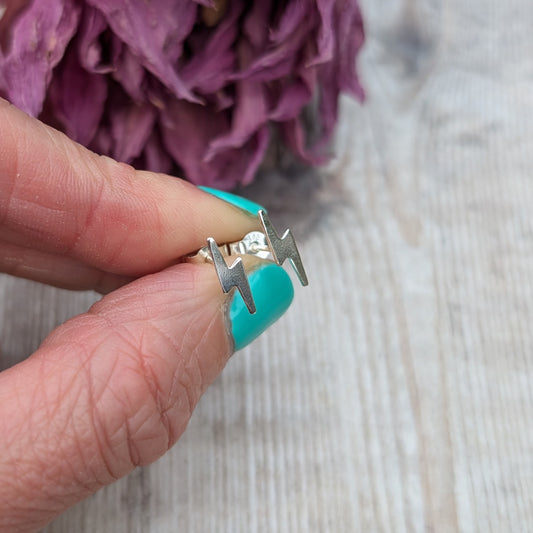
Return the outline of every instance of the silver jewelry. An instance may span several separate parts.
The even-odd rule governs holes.
[[[308,281],[294,237],[290,229],[287,229],[281,239],[271,223],[265,211],[259,210],[258,215],[263,227],[267,242],[272,253],[275,261],[278,265],[282,265],[286,259],[289,259],[302,285],[307,287]]]
[[[228,267],[222,254],[214,239],[210,237],[207,239],[209,251],[213,262],[221,285],[224,293],[228,293],[234,286],[239,291],[251,315],[256,313],[256,308],[243,264],[242,257],[237,257],[230,267]]]
[[[271,261],[281,266],[287,258],[291,263],[302,285],[307,286],[308,280],[294,237],[290,229],[286,230],[281,238],[278,234],[264,210],[258,210],[258,216],[265,233],[258,231],[250,232],[239,241],[218,245],[211,236],[207,240],[208,244],[193,254],[184,258],[184,262],[199,263],[213,263],[222,288],[225,294],[235,287],[241,295],[250,313],[255,314],[256,308],[244,267],[242,256],[251,255],[260,260]],[[225,258],[235,258],[229,267]]]

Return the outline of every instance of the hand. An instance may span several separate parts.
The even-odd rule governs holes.
[[[41,527],[72,504],[128,473],[136,466],[149,464],[163,454],[181,435],[200,396],[220,372],[234,348],[242,346],[284,312],[292,297],[292,285],[286,273],[274,264],[257,270],[249,276],[259,313],[250,318],[241,300],[223,294],[212,265],[175,264],[176,259],[205,245],[207,235],[221,242],[235,241],[258,226],[254,215],[176,178],[139,171],[105,157],[97,156],[0,99],[0,271],[70,289],[93,289],[107,294],[86,313],[70,320],[52,332],[33,356],[0,374],[0,531],[31,531]],[[274,282],[278,291],[267,290]]]

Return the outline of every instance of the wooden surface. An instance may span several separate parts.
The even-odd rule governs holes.
[[[338,157],[330,167],[325,189],[317,192],[315,212],[322,215],[302,247],[312,286],[297,291],[294,307],[268,334],[231,360],[225,372],[204,397],[184,437],[173,450],[151,467],[139,470],[66,513],[46,529],[47,533],[188,532],[244,533],[263,532],[533,532],[533,74],[533,3],[525,0],[383,0],[362,2],[369,37],[361,69],[370,99],[364,108],[345,100],[338,137]],[[28,354],[54,325],[85,308],[95,296],[70,294],[3,277],[0,282],[1,359],[3,367]]]

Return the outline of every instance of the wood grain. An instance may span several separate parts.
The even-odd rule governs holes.
[[[533,4],[524,0],[409,0],[362,1],[369,36],[361,69],[369,97],[365,108],[344,100],[337,141],[338,157],[327,170],[327,187],[341,187],[338,198],[302,246],[312,286],[298,291],[290,312],[256,343],[233,358],[222,376],[205,395],[183,439],[156,464],[138,471],[67,512],[46,529],[47,533],[86,532],[350,532],[525,532],[533,530],[533,332],[533,66]],[[18,280],[0,279],[2,360],[4,368],[30,352],[55,324],[86,307],[94,296],[65,293]]]

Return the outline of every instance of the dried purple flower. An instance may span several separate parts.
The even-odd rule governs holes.
[[[344,90],[362,99],[364,95],[355,70],[355,59],[364,39],[362,20],[357,0],[157,0],[138,2],[131,0],[4,0],[4,17],[0,4],[0,93],[23,110],[65,131],[70,137],[96,151],[145,169],[168,172],[177,163],[192,182],[226,188],[251,181],[268,147],[272,128],[276,127],[286,146],[304,161],[314,164],[324,161],[329,140],[337,119],[339,94]],[[321,132],[311,142],[302,123],[302,110],[312,102],[317,108]]]

